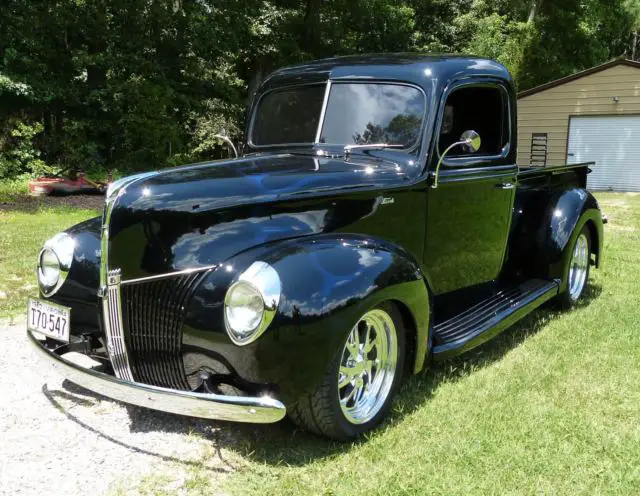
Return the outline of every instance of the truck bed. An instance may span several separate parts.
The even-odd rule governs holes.
[[[561,165],[539,166],[518,166],[518,182],[530,184],[542,181],[547,185],[558,183],[567,184],[574,183],[579,187],[586,188],[587,176],[595,165],[595,162],[584,162],[575,164]]]

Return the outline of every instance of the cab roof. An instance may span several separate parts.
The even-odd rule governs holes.
[[[444,86],[450,81],[464,77],[491,77],[503,80],[511,84],[512,80],[508,70],[500,64],[490,59],[461,55],[399,53],[397,54],[377,54],[346,56],[323,59],[278,69],[264,81],[261,92],[282,85],[345,79],[374,79],[409,82],[424,88],[433,88],[434,81]]]

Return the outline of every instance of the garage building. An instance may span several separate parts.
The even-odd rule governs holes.
[[[618,59],[519,93],[518,98],[518,165],[552,165],[593,161],[596,165],[588,178],[588,187],[595,190],[640,191],[640,62]]]

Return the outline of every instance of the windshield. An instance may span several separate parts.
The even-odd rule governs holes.
[[[418,141],[425,108],[424,95],[419,89],[409,86],[390,84],[349,83],[332,85],[328,104],[320,138],[320,143],[339,144],[357,144],[384,143],[392,145],[401,145],[407,148],[412,146]]]
[[[426,104],[423,92],[414,87],[400,84],[372,83],[333,83],[331,87],[319,142],[338,145],[384,143],[409,148],[418,143],[425,113]],[[256,111],[252,132],[252,143],[259,146],[285,144],[310,144],[315,142],[318,125],[321,114],[326,85],[310,85],[275,90],[262,97]]]
[[[300,144],[314,142],[316,135],[322,107],[326,85],[322,84],[279,89],[265,94],[260,100],[253,124],[252,141],[255,145]]]

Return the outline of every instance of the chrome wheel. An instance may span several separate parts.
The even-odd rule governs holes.
[[[398,359],[398,340],[396,328],[390,315],[379,307],[367,312],[353,328],[348,337],[342,353],[338,375],[338,396],[342,411],[347,420],[353,424],[361,424],[372,420],[385,403],[394,381]]]
[[[568,289],[570,298],[575,301],[580,297],[586,284],[588,271],[589,259],[589,246],[587,238],[585,234],[581,233],[577,239],[573,252],[569,268]]]

